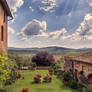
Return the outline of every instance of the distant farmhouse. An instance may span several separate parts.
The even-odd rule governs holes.
[[[92,52],[88,52],[88,53],[83,54],[79,56],[73,57],[64,57],[65,65],[64,66],[64,70],[67,72],[72,72],[73,75],[75,79],[82,83],[87,84],[85,83],[92,84]]]
[[[8,17],[13,18],[7,3],[6,0],[0,0],[0,52],[8,53],[7,52],[7,27],[8,21]]]

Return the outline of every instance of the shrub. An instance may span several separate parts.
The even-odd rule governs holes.
[[[51,82],[52,78],[52,77],[48,75],[43,78],[44,82],[49,83],[47,82]]]
[[[0,53],[0,83],[1,81],[4,85],[3,81],[4,82],[8,79],[10,78],[10,73],[11,73],[8,62],[5,62],[9,59],[4,55],[1,55]]]
[[[82,92],[92,92],[92,87],[87,87],[89,88],[82,88]]]
[[[78,88],[78,85],[76,81],[75,80],[71,80],[70,85],[71,88],[76,89]]]
[[[51,77],[54,73],[54,70],[53,69],[49,69],[49,74]]]
[[[37,74],[36,76],[35,74],[34,81],[36,83],[41,83],[41,79],[42,75],[41,74]]]
[[[20,79],[22,76],[21,72],[19,70],[17,73],[17,79]]]
[[[54,72],[54,70],[53,69],[49,69],[49,72]]]
[[[5,85],[12,85],[10,84],[15,83],[17,77],[17,73],[15,69],[11,69],[10,78],[5,81]]]
[[[57,75],[58,78],[62,78],[64,71],[62,70],[58,70]]]
[[[36,55],[32,57],[32,62],[34,62],[38,65],[36,66],[52,66],[55,60],[54,61],[54,57],[47,52],[45,51],[41,52],[40,52],[36,54]]]
[[[70,72],[64,72],[63,75],[63,81],[70,81],[71,80],[71,76]]]
[[[58,72],[61,68],[59,64],[55,63],[53,64],[54,74],[57,75],[58,73]]]
[[[1,90],[0,88],[0,92],[6,92],[8,91],[4,88],[2,88]]]

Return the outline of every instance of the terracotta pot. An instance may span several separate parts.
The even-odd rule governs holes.
[[[70,84],[67,80],[66,82],[65,80],[64,85],[66,85],[66,86]]]
[[[50,76],[54,75],[54,72],[49,72],[49,75],[52,75]]]

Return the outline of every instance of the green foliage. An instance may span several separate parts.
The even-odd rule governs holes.
[[[24,55],[14,54],[10,54],[8,55],[9,59],[10,59],[16,62],[17,65],[19,69],[23,66],[28,66],[32,65],[32,61],[31,58],[33,57]]]
[[[5,85],[9,85],[13,83],[15,83],[17,77],[17,73],[15,69],[11,69],[10,77],[11,78],[5,81]]]
[[[49,72],[54,72],[54,70],[53,69],[49,69]]]
[[[7,63],[8,59],[5,55],[1,55],[0,53],[0,81],[5,81],[10,78],[9,74],[10,76],[10,68],[9,70],[8,61]]]
[[[75,80],[71,80],[70,83],[70,87],[74,89],[77,89],[78,87],[78,85],[76,81]]]
[[[23,75],[25,79],[24,80],[20,79],[15,83],[12,85],[6,86],[8,92],[22,92],[22,88],[23,88],[27,87],[29,90],[29,92],[80,92],[80,90],[76,89],[72,89],[64,85],[62,81],[57,78],[56,76],[52,76],[52,82],[48,83],[44,83],[44,82],[37,84],[33,82],[34,78],[34,77],[36,74],[40,74],[41,73],[43,77],[47,74],[48,74],[48,70],[43,70],[31,71],[30,73],[30,70],[25,70],[23,71],[22,72],[22,77]]]
[[[89,88],[84,88],[83,87],[82,92],[92,92],[92,87],[87,87]]]
[[[88,90],[88,92],[92,92],[92,87],[89,87]]]
[[[4,88],[2,88],[1,90],[0,88],[0,92],[6,92],[8,91]]]
[[[53,66],[54,74],[57,75],[58,75],[58,71],[61,70],[60,64],[56,63],[54,63]]]
[[[36,63],[32,63],[32,67],[36,68],[35,67],[37,66]]]
[[[0,80],[1,84],[0,88],[2,88],[4,85],[9,84],[13,84],[11,83],[15,82],[17,74],[16,73],[17,67],[16,63],[13,59],[9,59],[6,55],[0,54]]]
[[[63,75],[63,81],[70,81],[72,79],[71,76],[70,72],[64,72]]]

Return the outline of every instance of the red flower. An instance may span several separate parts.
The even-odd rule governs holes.
[[[28,88],[23,88],[22,92],[28,92]]]

